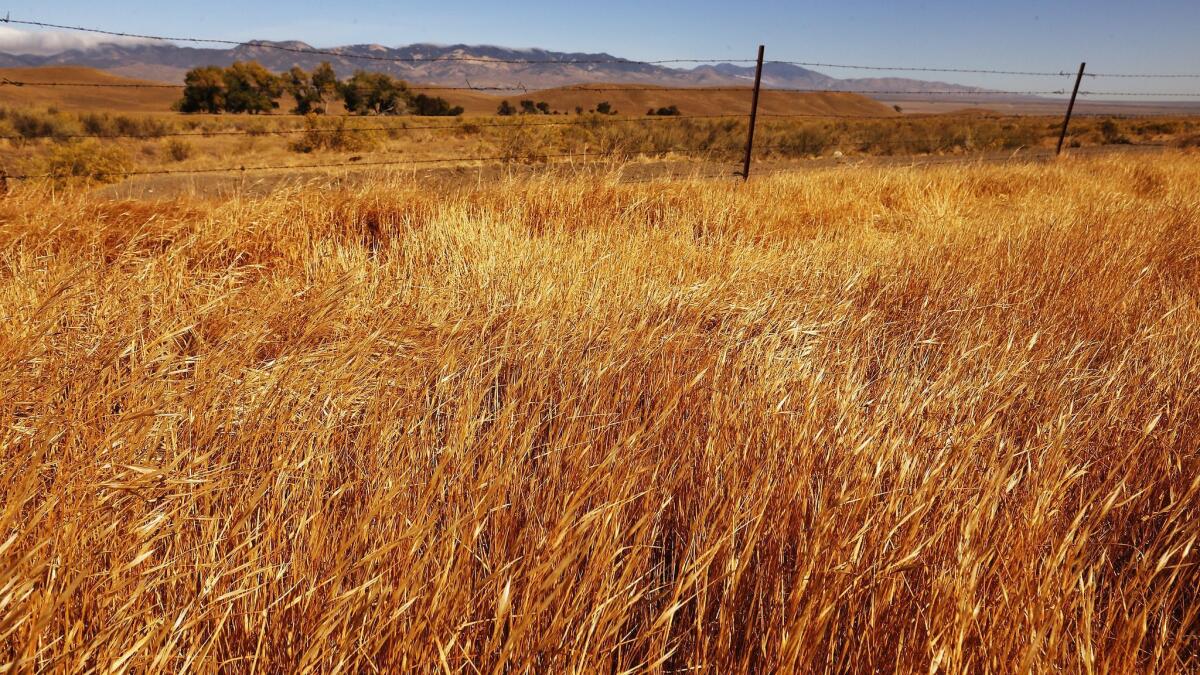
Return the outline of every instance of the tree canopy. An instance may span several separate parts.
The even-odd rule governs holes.
[[[234,113],[244,112],[254,114],[268,112],[278,107],[277,99],[283,94],[283,83],[281,79],[256,62],[236,62],[224,70],[223,77],[225,85],[225,110]]]
[[[406,113],[411,94],[406,83],[383,73],[359,70],[349,79],[339,84],[338,89],[348,111],[357,114],[380,114],[397,115]]]
[[[311,74],[298,67],[294,67],[283,76],[286,91],[294,97],[296,104],[292,111],[299,114],[324,114],[327,110],[327,105],[336,93],[338,79],[329,62],[322,62]]]
[[[433,97],[420,93],[415,95],[410,102],[410,107],[414,114],[422,116],[457,116],[463,114],[464,110],[462,106],[451,106],[448,101],[440,97]]]
[[[187,113],[219,113],[225,108],[225,91],[224,70],[216,66],[205,66],[190,70],[185,77],[185,86],[183,97],[178,106],[180,111]]]
[[[442,98],[413,92],[406,82],[386,74],[359,70],[344,81],[339,80],[332,66],[326,61],[309,73],[297,66],[280,75],[273,74],[257,62],[237,62],[226,68],[207,66],[192,69],[186,74],[183,97],[175,106],[184,113],[265,113],[279,108],[278,99],[287,93],[295,100],[295,106],[290,110],[299,114],[326,114],[333,102],[340,99],[348,112],[353,114],[455,116],[463,114],[464,109]]]

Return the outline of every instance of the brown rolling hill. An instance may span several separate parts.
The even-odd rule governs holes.
[[[427,93],[444,97],[453,104],[464,106],[467,116],[494,115],[502,99],[516,106],[524,99],[547,102],[553,110],[572,114],[578,106],[587,112],[605,100],[621,115],[642,115],[649,109],[676,105],[683,115],[748,114],[752,91],[748,88],[710,90],[695,88],[669,88],[637,84],[634,91],[603,91],[632,85],[591,83],[497,96],[480,92],[415,88]],[[0,82],[10,81],[0,86],[0,106],[55,107],[62,110],[155,113],[169,112],[180,91],[172,88],[117,88],[82,86],[19,86],[11,82],[55,82],[86,85],[107,84],[162,84],[128,78],[87,67],[56,66],[0,69]],[[763,90],[759,111],[764,114],[794,114],[896,116],[890,107],[860,95],[839,92],[803,93]]]
[[[55,107],[63,110],[78,111],[149,112],[170,112],[172,104],[180,97],[179,90],[168,88],[119,88],[80,86],[19,86],[13,82],[52,82],[86,84],[148,84],[161,85],[162,83],[127,78],[87,67],[65,66],[23,68],[0,68],[0,105],[22,107]]]

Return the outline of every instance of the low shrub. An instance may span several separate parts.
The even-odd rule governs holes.
[[[776,142],[780,151],[787,155],[819,156],[828,148],[832,140],[829,133],[826,129],[816,126],[804,126],[786,133]]]
[[[418,94],[410,101],[410,108],[413,114],[421,116],[459,116],[463,114],[464,110],[463,106],[451,106],[448,101],[440,97],[432,97],[425,94]]]
[[[34,139],[47,138],[57,140],[65,140],[72,136],[83,133],[80,123],[76,120],[55,110],[48,110],[43,112],[28,110],[9,110],[6,115],[6,119],[17,134],[27,139]]]
[[[1172,134],[1178,130],[1178,125],[1172,121],[1152,121],[1139,124],[1135,129],[1136,133],[1145,135]]]
[[[1196,148],[1200,148],[1200,134],[1193,134],[1188,136],[1183,136],[1175,141],[1175,147],[1186,149]]]
[[[40,160],[40,171],[50,177],[59,180],[80,180],[106,183],[118,181],[131,165],[129,158],[125,151],[114,145],[89,140],[67,143],[54,147],[49,154]]]
[[[1131,140],[1121,132],[1120,128],[1114,120],[1110,119],[1105,119],[1100,126],[1100,133],[1105,144],[1130,144]]]
[[[164,120],[152,116],[134,117],[126,115],[119,115],[114,118],[115,129],[121,135],[155,138],[159,138],[173,131],[173,125]]]
[[[80,115],[79,119],[83,129],[87,134],[103,136],[111,136],[116,134],[115,126],[110,115],[102,113],[87,113]]]
[[[357,130],[347,127],[347,118],[324,118],[309,114],[305,119],[305,133],[289,145],[293,151],[307,153],[324,150],[333,151],[355,152],[373,149],[378,143],[377,137],[371,132]]]
[[[193,147],[190,143],[182,139],[174,138],[167,141],[166,146],[167,152],[171,159],[177,162],[181,162],[186,160],[192,156],[193,152]]]
[[[87,134],[102,136],[124,136],[146,138],[158,138],[174,130],[174,125],[164,120],[151,116],[138,117],[127,115],[119,115],[113,116],[106,113],[84,113],[78,116],[80,125]]]
[[[20,140],[19,136],[20,136],[10,122],[4,117],[0,116],[0,139],[8,140],[12,142],[16,142]]]
[[[250,120],[240,125],[240,129],[253,137],[266,136],[270,130],[268,125],[266,122],[259,120]]]
[[[506,162],[532,163],[544,161],[544,155],[548,154],[545,136],[520,125],[516,125],[510,129],[505,129],[499,140],[499,156]]]

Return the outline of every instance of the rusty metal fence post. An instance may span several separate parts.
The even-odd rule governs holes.
[[[765,46],[761,44],[758,48],[757,63],[749,122],[748,136],[745,151],[744,166],[742,174],[743,180],[748,180],[750,169],[757,115],[757,110],[759,101]]]
[[[1079,69],[1061,131],[1056,150],[1056,156],[1061,154],[1064,143],[1080,86],[1081,81],[1085,71],[1086,61],[1080,64]]]

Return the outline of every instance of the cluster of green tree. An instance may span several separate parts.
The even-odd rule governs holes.
[[[653,108],[649,109],[646,114],[650,116],[679,116],[681,113],[676,105],[671,105],[667,107]]]
[[[404,81],[383,73],[359,71],[345,81],[339,80],[329,62],[323,63],[310,73],[296,66],[281,75],[275,75],[256,62],[235,62],[227,68],[208,66],[193,69],[186,74],[183,97],[177,106],[181,112],[222,113],[265,113],[279,108],[278,100],[286,93],[296,101],[292,111],[299,114],[325,114],[332,103],[340,99],[347,111],[356,114],[446,116],[457,116],[463,113],[462,106],[451,106],[445,99],[414,93]]]
[[[521,114],[552,114],[550,106],[548,102],[542,101],[535,104],[533,100],[520,100]]]
[[[179,103],[179,109],[184,112],[198,112],[217,113],[221,112],[252,113],[268,112],[278,106],[276,99],[282,95],[284,84],[282,79],[272,74],[256,62],[237,62],[227,68],[208,66],[192,69],[185,75],[185,87],[182,99]]]
[[[549,103],[542,101],[536,103],[532,100],[519,100],[519,108],[514,106],[507,100],[503,100],[498,107],[496,115],[503,116],[521,115],[531,114],[535,115],[539,114],[552,115],[564,114],[556,110],[552,110]],[[618,114],[608,101],[604,101],[597,104],[596,108],[590,110],[587,112],[611,115]],[[582,106],[575,106],[575,114],[583,114],[584,110]],[[673,114],[679,114],[677,110]]]
[[[508,101],[504,99],[498,107],[497,114],[501,116],[510,116],[518,114],[527,115],[543,115],[563,114],[555,110],[552,110],[549,103],[545,101],[535,102],[532,100],[523,100],[519,101],[519,108],[515,107]]]

